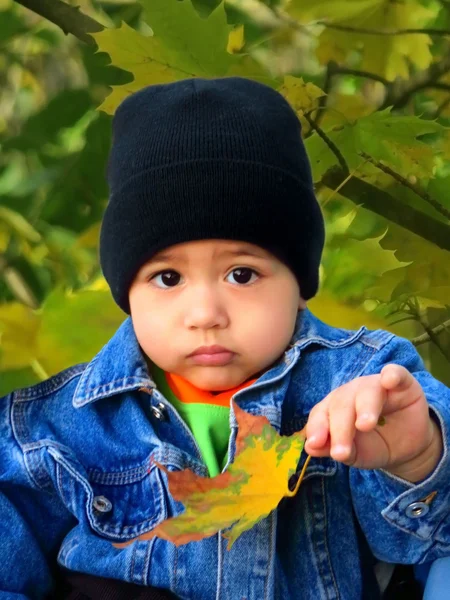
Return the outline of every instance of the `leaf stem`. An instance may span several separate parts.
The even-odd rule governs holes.
[[[41,363],[36,359],[34,359],[31,363],[30,365],[35,374],[43,381],[46,379],[48,379],[50,375],[47,373]]]
[[[416,28],[394,29],[389,30],[387,29],[375,29],[354,27],[325,21],[317,21],[316,25],[322,25],[328,28],[351,33],[356,33],[372,35],[393,36],[403,35],[420,34],[443,36],[450,36],[450,30],[431,28]]]
[[[308,455],[306,459],[296,485],[293,491],[286,494],[286,496],[291,497],[295,496],[296,495],[304,477],[308,464],[312,456]]]

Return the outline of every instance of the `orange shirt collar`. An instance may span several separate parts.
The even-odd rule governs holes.
[[[228,407],[230,406],[230,399],[236,392],[253,384],[258,378],[247,381],[236,387],[213,395],[210,391],[200,389],[179,375],[172,373],[165,372],[165,376],[168,384],[171,390],[180,401],[188,403],[204,403]]]

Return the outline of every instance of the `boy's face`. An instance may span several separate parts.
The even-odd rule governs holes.
[[[215,239],[181,243],[162,250],[141,268],[131,286],[129,296],[132,321],[138,341],[146,355],[163,370],[182,376],[198,388],[210,391],[221,391],[235,387],[263,371],[273,363],[284,353],[293,335],[298,310],[307,306],[301,297],[298,283],[289,268],[266,250],[250,243]],[[220,365],[200,364],[200,360],[189,355],[201,346],[221,345],[233,353]],[[247,255],[253,252],[258,256]]]

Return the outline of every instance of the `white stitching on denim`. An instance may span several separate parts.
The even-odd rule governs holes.
[[[38,399],[48,395],[63,387],[78,375],[84,371],[85,367],[85,362],[71,367],[42,382],[36,384],[27,388],[20,389],[13,392],[13,401],[18,403]]]
[[[324,520],[325,524],[324,539],[326,554],[328,559],[328,563],[330,572],[333,582],[335,590],[337,600],[341,597],[339,591],[334,573],[331,562],[330,552],[329,551],[327,535],[328,529],[327,509],[325,495],[325,480],[323,477],[321,481],[321,485],[323,508]]]

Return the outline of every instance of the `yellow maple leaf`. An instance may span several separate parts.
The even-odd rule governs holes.
[[[297,114],[302,124],[303,132],[310,128],[308,122],[303,118],[304,112],[308,113],[318,107],[318,99],[326,95],[324,91],[314,84],[310,82],[305,83],[303,78],[286,75],[282,86],[278,90],[290,104]]]
[[[409,78],[409,65],[413,64],[417,69],[425,69],[432,63],[432,56],[430,48],[432,42],[430,36],[423,34],[391,35],[377,35],[357,32],[341,31],[325,27],[319,38],[317,53],[320,62],[327,64],[330,60],[342,62],[359,48],[362,58],[359,68],[382,76],[393,81],[396,77]],[[426,26],[428,22],[436,16],[438,8],[425,6],[417,0],[409,0],[402,2],[394,2],[387,0],[293,0],[287,8],[287,12],[301,22],[316,20],[339,24],[356,29],[367,29],[388,32],[405,29],[417,29]]]
[[[239,428],[236,443],[236,455],[235,460],[226,471],[213,478],[200,477],[188,469],[177,472],[170,472],[162,465],[155,463],[167,475],[170,492],[174,499],[183,503],[186,509],[182,514],[166,519],[151,531],[124,543],[112,544],[119,549],[137,540],[145,540],[157,537],[168,540],[179,545],[209,537],[224,529],[229,529],[221,535],[228,540],[228,550],[239,536],[275,509],[283,497],[296,495],[309,459],[305,461],[302,472],[294,490],[289,490],[289,478],[296,470],[305,441],[303,431],[295,433],[291,436],[280,436],[265,417],[252,415],[243,410],[232,401]]]

